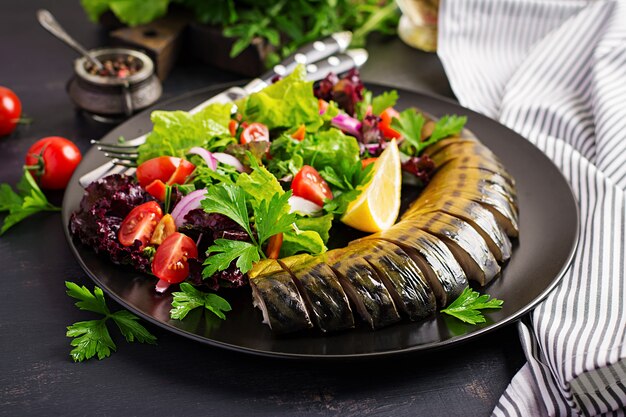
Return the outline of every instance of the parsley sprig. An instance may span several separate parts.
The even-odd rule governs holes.
[[[250,158],[253,171],[251,174],[241,174],[237,180],[236,184],[217,184],[208,188],[205,199],[201,203],[203,209],[209,213],[219,213],[233,220],[245,230],[249,237],[250,241],[242,241],[226,239],[217,239],[207,252],[207,258],[204,263],[203,277],[207,278],[219,271],[227,269],[234,260],[243,274],[251,269],[254,262],[266,257],[263,250],[263,245],[271,236],[293,230],[293,224],[296,219],[296,213],[290,213],[289,199],[291,191],[285,193],[276,178],[253,158]]]
[[[392,119],[392,127],[398,131],[403,135],[404,141],[400,149],[405,153],[412,156],[418,156],[429,146],[443,139],[461,132],[467,120],[466,116],[446,115],[440,118],[435,124],[432,134],[428,137],[422,140],[422,130],[426,121],[423,115],[414,109],[407,109],[400,113],[399,118]]]
[[[0,230],[0,235],[4,234],[8,229],[28,217],[36,213],[43,211],[61,211],[60,207],[55,206],[48,202],[46,197],[38,186],[31,174],[28,170],[24,170],[24,174],[17,186],[17,194],[7,183],[0,184],[0,212],[8,212]]]
[[[84,286],[81,287],[72,282],[66,282],[67,294],[78,301],[74,304],[81,310],[90,311],[105,316],[101,319],[77,322],[67,327],[66,336],[72,338],[71,344],[73,348],[69,354],[75,362],[80,362],[97,356],[99,360],[110,356],[111,351],[116,351],[116,345],[112,339],[106,324],[107,320],[112,319],[127,342],[137,341],[143,343],[156,344],[156,337],[137,321],[140,319],[128,311],[122,310],[111,313],[106,304],[102,290],[95,285],[93,293]]]
[[[206,293],[198,290],[189,283],[184,282],[180,284],[180,291],[172,293],[173,297],[172,306],[170,313],[170,318],[180,320],[185,318],[189,312],[198,307],[203,307],[213,313],[223,321],[226,317],[224,312],[231,311],[231,306],[225,299],[213,293]]]
[[[486,322],[485,318],[480,310],[487,309],[498,309],[502,308],[503,301],[495,298],[491,299],[489,295],[483,295],[466,287],[459,297],[455,300],[445,309],[441,310],[441,312],[452,316],[462,321],[473,325]]]

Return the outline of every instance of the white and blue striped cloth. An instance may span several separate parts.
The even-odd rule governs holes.
[[[510,384],[493,412],[494,416],[625,416],[626,410],[626,285],[626,0],[442,0],[439,19],[438,52],[453,89],[461,104],[499,121],[525,137],[548,155],[560,169],[571,185],[579,204],[581,219],[581,235],[573,263],[560,284],[519,326],[520,336],[528,361]]]

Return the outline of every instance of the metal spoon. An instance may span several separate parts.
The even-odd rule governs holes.
[[[102,63],[96,58],[92,56],[89,52],[67,33],[48,10],[42,9],[37,11],[37,18],[40,24],[53,35],[77,51],[84,56],[99,70],[103,69]]]

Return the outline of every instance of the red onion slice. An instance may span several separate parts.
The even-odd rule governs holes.
[[[361,134],[361,127],[362,123],[358,120],[346,114],[341,113],[336,116],[331,121],[332,125],[340,129],[345,133],[353,136],[359,138]]]
[[[221,153],[213,153],[212,155],[214,159],[226,165],[229,165],[235,168],[239,172],[244,172],[245,169],[243,165],[237,158],[232,155],[224,153]]]
[[[290,212],[296,212],[301,214],[310,215],[316,214],[322,210],[322,207],[308,200],[301,197],[296,196],[292,196],[288,199],[291,208]]]
[[[187,152],[190,154],[195,154],[201,156],[209,167],[213,170],[215,170],[217,166],[217,161],[213,154],[207,150],[203,148],[199,147],[193,147]]]
[[[177,227],[181,227],[185,222],[184,218],[191,210],[196,209],[201,207],[200,203],[205,197],[207,190],[205,189],[200,189],[192,192],[183,197],[173,209],[171,214]]]

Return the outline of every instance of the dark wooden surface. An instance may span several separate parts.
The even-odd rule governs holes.
[[[64,291],[64,280],[92,286],[66,245],[59,214],[40,214],[17,226],[0,239],[0,416],[138,415],[235,416],[391,415],[396,416],[487,416],[524,360],[514,324],[456,348],[424,355],[413,354],[366,362],[300,362],[254,357],[214,349],[174,335],[153,326],[147,326],[158,338],[158,345],[127,344],[117,337],[118,351],[106,360],[75,364],[70,359],[65,327],[74,322],[92,318],[88,313],[78,311]],[[0,85],[9,86],[21,97],[25,112],[34,119],[33,124],[0,141],[0,182],[16,183],[28,146],[43,136],[60,135],[72,139],[85,152],[91,138],[98,138],[112,127],[93,123],[75,112],[64,90],[75,54],[35,23],[35,9],[46,6],[56,15],[59,21],[88,47],[105,46],[107,36],[85,18],[77,0],[51,2],[11,0],[0,3]],[[437,57],[412,50],[397,40],[377,40],[370,46],[371,58],[361,73],[368,81],[451,96],[451,91]],[[178,64],[164,84],[164,99],[201,87],[238,78],[192,61]],[[59,204],[62,193],[51,193],[49,198]]]

